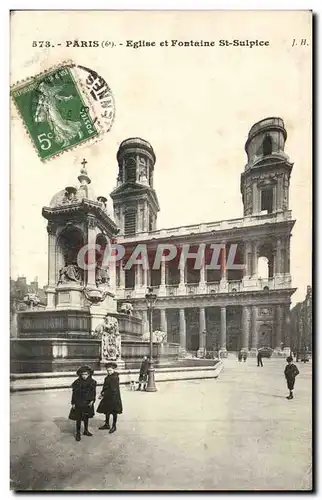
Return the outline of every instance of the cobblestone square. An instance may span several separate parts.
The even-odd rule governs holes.
[[[255,358],[250,358],[244,363],[240,363],[232,356],[225,360],[225,368],[217,380],[207,380],[159,383],[157,393],[132,392],[122,387],[124,414],[119,417],[117,432],[112,435],[97,429],[103,420],[101,415],[96,415],[89,424],[94,437],[82,437],[81,443],[74,440],[74,422],[68,420],[70,394],[69,390],[13,393],[11,399],[11,470],[12,488],[26,490],[266,490],[307,490],[311,488],[311,364],[298,364],[300,371],[295,387],[295,398],[291,401],[286,400],[287,391],[283,374],[284,361],[280,359],[264,359],[264,368],[257,368]]]

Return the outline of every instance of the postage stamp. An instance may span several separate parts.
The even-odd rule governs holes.
[[[92,105],[85,93],[81,81],[77,79],[71,64],[64,64],[16,85],[11,88],[11,95],[14,102],[37,151],[39,156],[43,161],[56,156],[79,145],[99,137],[104,131]],[[112,105],[114,118],[114,100]]]

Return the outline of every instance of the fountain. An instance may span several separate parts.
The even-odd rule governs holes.
[[[110,260],[107,267],[103,261],[105,252],[118,233],[118,228],[106,211],[106,198],[102,196],[95,198],[85,166],[87,162],[84,159],[79,177],[79,187],[69,186],[55,194],[48,207],[43,207],[42,214],[47,221],[48,243],[48,283],[46,287],[47,305],[43,311],[35,308],[35,297],[29,296],[25,298],[30,310],[18,313],[18,337],[11,341],[11,372],[16,373],[26,373],[60,371],[73,371],[81,364],[89,364],[95,369],[99,369],[107,361],[112,360],[118,363],[119,369],[124,366],[121,354],[121,338],[126,338],[125,343],[142,337],[142,320],[125,312],[117,312],[117,303],[115,293],[115,265]]]

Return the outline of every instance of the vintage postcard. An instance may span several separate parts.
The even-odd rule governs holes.
[[[11,11],[11,61],[10,88],[11,166],[10,373],[11,402],[10,489],[17,491],[311,491],[313,487],[312,438],[312,130],[312,11]]]

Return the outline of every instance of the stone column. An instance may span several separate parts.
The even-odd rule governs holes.
[[[279,237],[276,242],[276,263],[275,270],[276,274],[280,274],[281,272],[281,240]]]
[[[227,279],[227,266],[226,247],[226,243],[224,243],[221,252],[221,280],[226,281]]]
[[[252,329],[251,327],[252,334],[251,347],[251,351],[256,352],[257,350],[258,344],[258,340],[257,321],[257,307],[253,305],[252,308]]]
[[[135,267],[135,288],[139,288],[141,285],[141,266],[140,264],[136,264]]]
[[[283,306],[281,305],[277,305],[276,308],[276,334],[275,349],[280,351],[281,347],[282,338],[283,322]]]
[[[56,256],[55,252],[56,240],[56,230],[52,226],[48,226],[47,228],[48,234],[48,286],[53,287],[57,286],[56,285]]]
[[[277,210],[277,187],[275,184],[273,187],[273,212],[276,212]]]
[[[205,335],[206,329],[206,322],[205,309],[206,308],[203,307],[199,308],[199,348],[197,354],[198,357],[203,357],[205,354],[205,350],[206,344],[205,346],[206,340],[206,333]]]
[[[88,245],[88,253],[89,263],[91,264],[89,269],[87,269],[87,287],[92,288],[96,288],[96,266],[92,264],[95,263],[95,255],[96,233],[96,223],[94,219],[88,219],[88,237],[87,241]]]
[[[149,223],[149,212],[148,203],[149,202],[145,201],[144,206],[143,227],[143,231],[148,231]]]
[[[180,345],[183,350],[186,350],[186,329],[185,310],[182,308],[181,307],[179,311],[180,325]]]
[[[161,286],[165,286],[166,284],[166,263],[163,257],[161,260]]]
[[[149,269],[144,269],[144,284],[146,288],[148,287],[149,283]]]
[[[182,266],[182,268],[180,264],[180,275],[179,290],[179,294],[185,294],[186,289],[185,284],[185,266]]]
[[[141,232],[142,230],[142,222],[143,224],[142,216],[143,214],[140,209],[141,206],[139,202],[137,205],[137,232]]]
[[[254,241],[252,247],[252,260],[253,258],[252,267],[252,271],[253,277],[257,278],[258,272],[258,242],[256,241]]]
[[[283,181],[283,174],[281,175],[279,175],[277,181],[277,211],[282,211],[283,209],[283,200],[284,196]]]
[[[160,314],[161,330],[165,333],[167,333],[167,320],[166,309],[160,309]]]
[[[245,267],[244,272],[244,277],[250,277],[252,274],[252,248],[251,243],[250,241],[246,241],[244,244],[244,263]]]
[[[120,288],[123,289],[125,288],[125,275],[124,264],[123,260],[120,260],[119,265],[119,275],[120,279],[119,280]]]
[[[220,310],[221,314],[220,319],[220,351],[227,352],[226,345],[226,307],[221,307]]]
[[[219,286],[222,293],[227,292],[227,264],[226,247],[226,243],[224,242],[221,250],[220,257],[220,267],[221,273],[220,282]]]
[[[57,282],[56,267],[56,251],[55,253],[56,245],[56,226],[52,223],[48,223],[47,229],[48,235],[48,286],[46,287],[47,303],[47,308],[50,309],[55,308],[55,290]]]
[[[203,260],[200,270],[200,275],[199,288],[201,292],[205,293],[206,291],[206,275],[205,260]]]
[[[242,313],[242,334],[241,345],[241,349],[248,351],[249,342],[250,324],[250,307],[248,306],[243,306]]]
[[[286,258],[285,269],[285,273],[288,274],[290,273],[290,237],[291,236],[287,237],[285,242]]]
[[[161,280],[160,284],[159,295],[166,295],[166,263],[164,259],[164,257],[162,257],[161,262]]]
[[[252,213],[255,214],[259,213],[259,206],[258,200],[259,196],[258,195],[258,188],[256,183],[253,183],[252,188]]]

